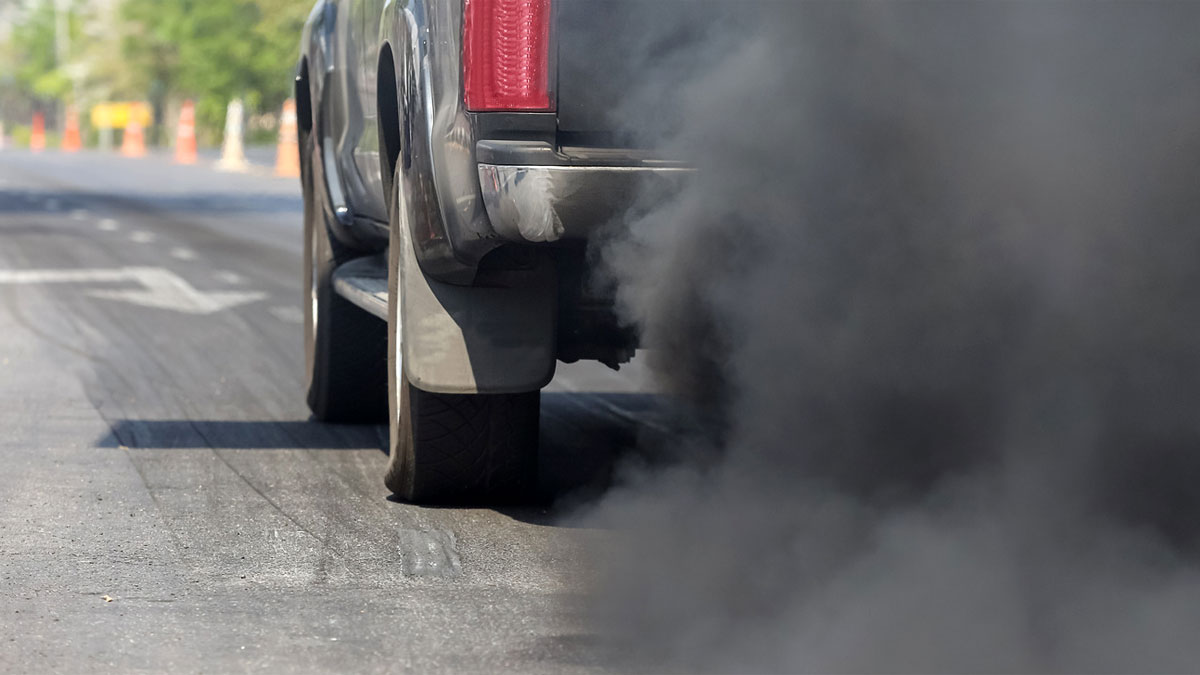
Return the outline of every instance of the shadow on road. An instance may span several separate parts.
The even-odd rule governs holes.
[[[645,449],[644,436],[662,429],[664,405],[662,397],[646,394],[620,393],[555,393],[542,394],[539,469],[542,497],[552,502],[568,496],[572,501],[586,499],[604,492],[611,486],[615,469],[623,459]]]
[[[635,452],[644,454],[646,434],[668,433],[662,423],[665,407],[660,397],[646,394],[574,393],[543,393],[541,411],[538,502],[544,505],[579,503],[602,493],[611,486],[614,473],[621,460]],[[97,447],[165,450],[206,448],[232,450],[315,449],[330,450],[375,450],[386,452],[387,427],[376,425],[334,425],[308,421],[140,420],[126,419],[111,421],[109,432],[97,442]],[[520,519],[549,523],[554,513],[537,514],[520,509]]]
[[[226,421],[182,420],[117,420],[110,423],[110,432],[97,443],[98,447],[124,447],[134,449],[188,449],[199,448],[256,450],[269,449],[333,449],[356,450],[380,448],[380,435],[377,426],[330,425],[303,421]]]

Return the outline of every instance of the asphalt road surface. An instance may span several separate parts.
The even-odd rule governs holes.
[[[635,366],[614,374],[601,366],[563,367],[543,401],[541,506],[505,510],[420,508],[392,501],[382,483],[386,428],[313,424],[303,400],[300,203],[298,181],[261,175],[224,175],[207,166],[173,166],[166,156],[135,160],[100,154],[61,155],[0,152],[0,590],[0,671],[11,672],[305,672],[454,671],[567,672],[602,670],[616,663],[583,617],[592,554],[612,534],[570,527],[567,507],[602,488],[612,465],[653,415],[644,372]]]

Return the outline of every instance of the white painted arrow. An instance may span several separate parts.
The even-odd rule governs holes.
[[[139,282],[146,290],[88,290],[89,296],[197,315],[209,314],[266,298],[266,294],[261,292],[202,292],[171,271],[163,268],[141,267],[128,267],[113,269],[43,270],[0,270],[0,284],[94,283]]]

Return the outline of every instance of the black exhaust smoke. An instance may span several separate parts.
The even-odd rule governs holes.
[[[707,458],[652,471],[634,471],[582,518],[625,533],[607,563],[595,600],[604,626],[654,668],[749,672],[986,671],[1191,671],[1200,659],[1200,234],[1200,3],[745,2],[714,18],[690,58],[663,58],[670,15],[629,28],[645,32],[640,94],[628,97],[634,107],[670,92],[681,112],[658,129],[662,147],[698,167],[696,178],[679,195],[649,195],[593,249],[617,291],[622,317],[640,329],[668,388],[700,400],[721,428],[679,438],[677,450]]]

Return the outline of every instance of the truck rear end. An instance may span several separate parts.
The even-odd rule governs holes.
[[[536,245],[555,259],[559,279],[556,352],[560,360],[595,359],[615,366],[631,357],[636,340],[613,316],[612,299],[590,282],[586,242],[598,229],[618,222],[636,201],[652,191],[669,191],[686,179],[691,170],[662,149],[683,107],[672,86],[702,64],[723,4],[705,0],[465,0],[463,13],[462,100],[472,121],[481,200],[492,229],[505,242]]]
[[[467,0],[464,7],[463,88],[467,110],[474,116],[482,196],[493,227],[501,237],[522,243],[585,239],[589,233],[620,215],[644,188],[673,185],[683,178],[689,170],[661,149],[683,109],[674,85],[694,73],[712,53],[713,33],[719,29],[722,4],[705,0]]]

